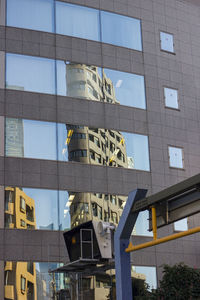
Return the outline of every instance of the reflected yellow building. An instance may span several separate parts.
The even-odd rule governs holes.
[[[5,299],[20,300],[37,300],[37,296],[36,275],[35,263],[29,262],[11,262],[7,261],[5,264]],[[36,229],[35,206],[35,201],[31,198],[26,195],[21,189],[17,188],[7,187],[5,190],[5,227],[9,228],[28,229]]]

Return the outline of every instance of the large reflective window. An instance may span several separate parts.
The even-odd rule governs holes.
[[[109,69],[102,69],[95,66],[91,66],[83,64],[66,62],[62,61],[57,61],[57,93],[60,95],[90,99],[90,100],[106,102],[109,103],[126,105],[143,109],[146,109],[145,90],[144,76],[122,72]]]
[[[149,171],[150,170],[149,155],[148,137],[144,135],[136,134],[132,135],[132,138],[130,133],[127,133],[123,132],[123,135],[126,142],[127,156],[128,163],[128,167],[130,168]]]
[[[11,187],[5,187],[5,228],[30,229],[55,230],[59,230],[59,216],[58,216],[59,198],[58,191],[38,189],[25,188]],[[61,196],[67,198],[67,192],[60,191]]]
[[[6,143],[5,147],[7,156],[11,156],[31,158],[57,160],[56,141],[56,123],[44,122],[28,120],[17,119],[7,118],[6,121]]]
[[[25,28],[49,32],[57,32],[55,33],[103,42],[142,51],[141,30],[141,23],[139,19],[132,18],[116,14],[82,6],[70,4],[57,1],[54,8],[54,0],[7,0],[7,25],[16,27]]]
[[[50,59],[13,54],[6,54],[6,88],[11,89],[45,93],[54,94],[79,98],[83,98],[95,101],[126,105],[143,109],[146,109],[145,89],[144,76],[107,69],[102,69],[96,66],[94,66],[57,60],[56,63],[54,60]]]
[[[99,19],[99,10],[91,9],[86,7],[65,3],[56,1],[56,33],[66,35],[72,36],[99,41],[100,40]]]
[[[102,38],[102,42],[112,44],[137,50],[142,51],[141,31],[141,27],[140,20],[120,15],[103,11],[101,11],[101,20]]]
[[[150,170],[149,161],[148,136],[99,128],[90,128],[86,126],[63,124],[58,124],[54,123],[19,119],[7,118],[6,121],[6,143],[5,147],[7,156],[12,156],[34,158],[67,161],[75,161],[83,163],[135,169],[148,171]]]
[[[59,299],[70,299],[66,296],[70,296],[68,278],[65,278],[64,274],[53,274],[49,273],[49,271],[57,268],[61,265],[58,263],[32,262],[12,261],[4,261],[4,283],[5,299],[13,299],[36,300]]]
[[[44,31],[49,32],[54,32],[54,26],[53,0],[7,0],[7,25],[10,26],[25,28]]]
[[[127,197],[125,196],[96,193],[70,192],[64,191],[30,188],[23,188],[6,186],[5,191],[4,211],[5,219],[5,228],[30,229],[53,230],[66,230],[72,228],[90,220],[110,222],[117,225],[121,216]]]
[[[133,230],[132,234],[135,235],[149,236],[153,236],[153,235],[152,231],[149,231],[149,211],[147,210],[145,211],[140,212],[137,218],[136,223]]]
[[[141,280],[147,284],[148,291],[149,290],[156,289],[157,287],[157,280],[156,271],[156,267],[142,266],[132,266],[133,277]]]
[[[44,93],[55,94],[55,61],[50,59],[42,58],[38,57],[28,56],[13,54],[6,54],[6,88],[12,89]]]

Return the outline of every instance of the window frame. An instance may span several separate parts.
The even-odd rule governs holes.
[[[185,170],[184,154],[184,148],[180,146],[175,146],[170,144],[169,146],[168,144],[168,160],[169,168],[172,169],[181,170]],[[182,157],[182,167],[178,167],[172,166],[170,164],[170,153],[169,148],[172,148],[181,149]]]
[[[180,100],[179,93],[179,89],[170,87],[168,86],[163,86],[163,90],[164,106],[165,108],[174,110],[179,111],[180,111]],[[167,106],[166,101],[165,89],[176,91],[177,91],[177,105],[178,107],[176,108],[171,106]]]
[[[175,55],[176,55],[175,48],[174,38],[174,34],[169,32],[160,30],[159,33],[160,49],[160,51]],[[162,33],[165,34],[172,36],[173,44],[173,51],[167,50],[162,48],[162,42],[161,35]]]

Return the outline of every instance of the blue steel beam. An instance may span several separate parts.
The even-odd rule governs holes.
[[[117,228],[115,232],[114,239],[115,259],[116,281],[116,290],[117,300],[133,300],[132,291],[131,268],[130,253],[126,253],[125,250],[128,246],[130,237],[138,216],[139,212],[132,212],[133,205],[138,201],[146,196],[147,190],[143,189],[138,189],[129,193],[128,198],[121,217]]]

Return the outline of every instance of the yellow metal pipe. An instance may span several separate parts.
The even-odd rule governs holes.
[[[125,249],[125,252],[130,252],[138,250],[149,247],[163,243],[180,238],[186,236],[196,233],[200,232],[200,227],[195,227],[197,228],[189,229],[188,231],[182,232],[168,236],[155,240],[149,242],[134,246],[133,245],[131,242],[128,247],[128,248]]]
[[[152,210],[152,223],[153,235],[153,239],[156,240],[157,240],[157,226],[156,213],[156,209],[153,205]]]

